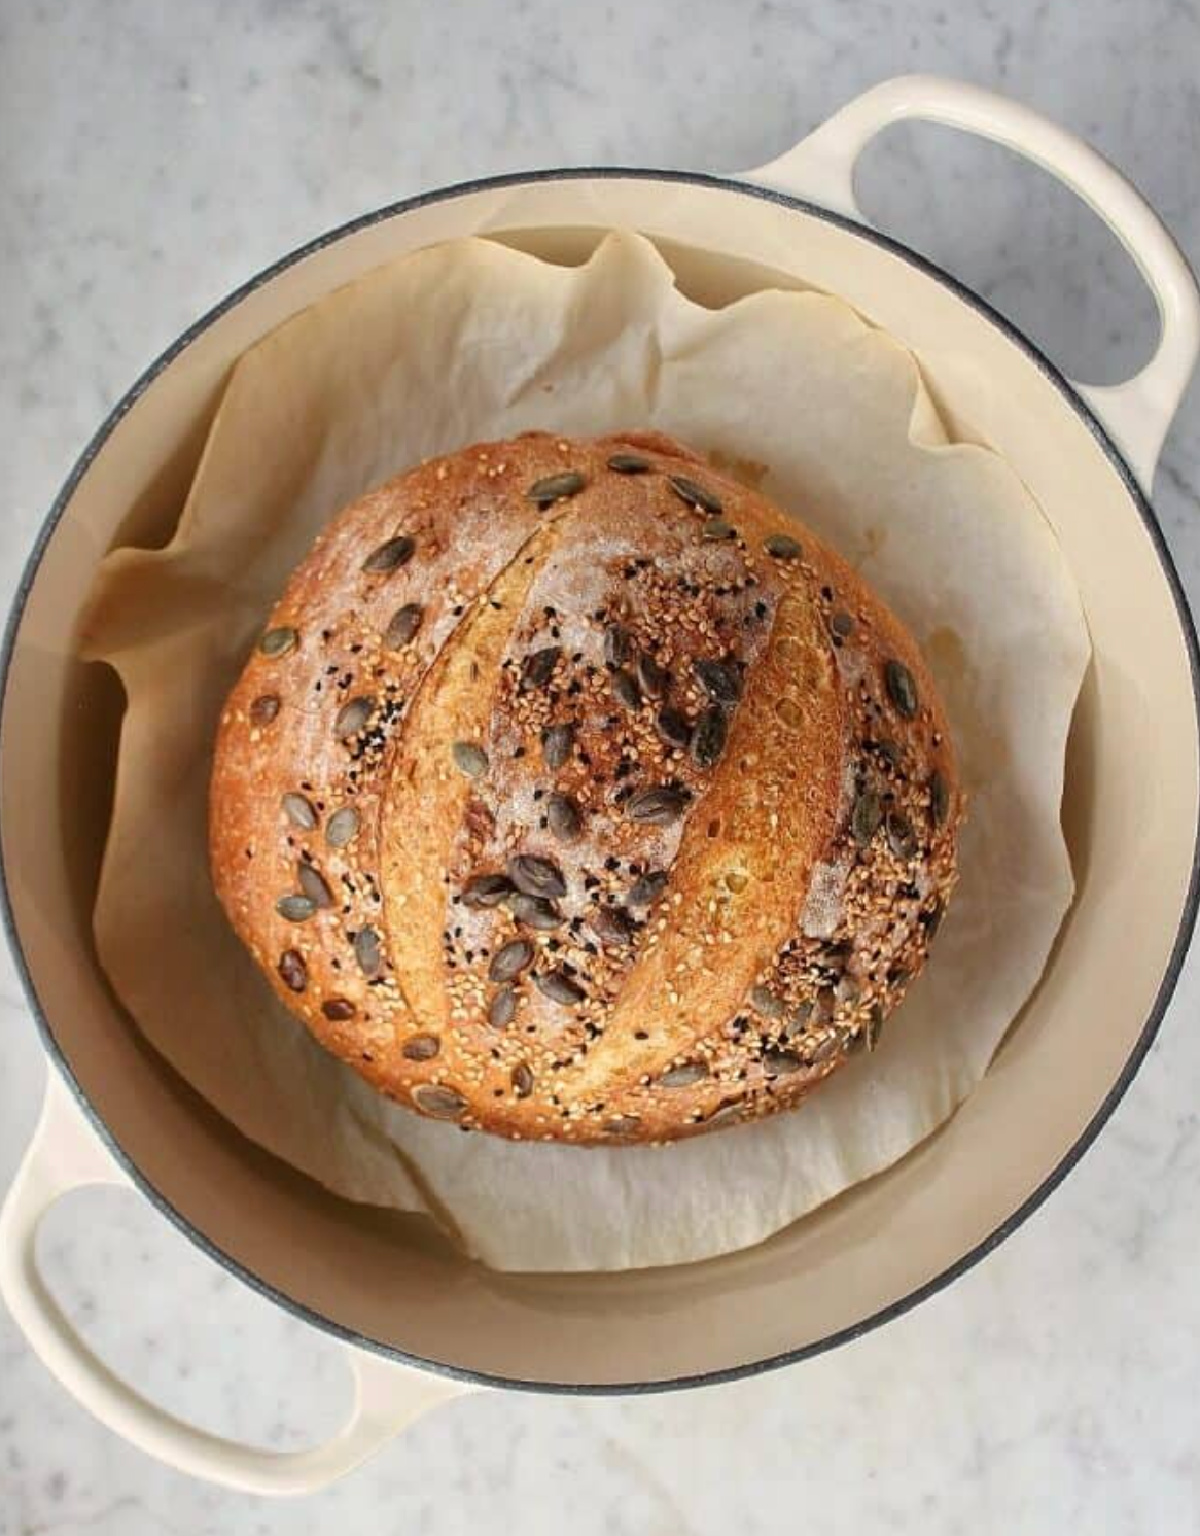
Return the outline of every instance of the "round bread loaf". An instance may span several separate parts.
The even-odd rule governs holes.
[[[221,716],[211,788],[211,854],[215,886],[231,921],[279,996],[324,1045],[387,1095],[425,1115],[514,1138],[599,1144],[667,1140],[794,1106],[856,1050],[874,1048],[884,1021],[921,967],[953,884],[961,799],[944,710],[913,639],[847,565],[768,501],[657,433],[581,442],[538,433],[474,447],[423,465],[357,500],[333,521],[289,582]]]

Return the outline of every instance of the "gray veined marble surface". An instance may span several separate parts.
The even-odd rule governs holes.
[[[940,70],[1008,90],[1089,137],[1140,185],[1200,261],[1200,13],[1194,0],[1095,0],[1070,6],[991,0],[790,4],[665,0],[570,6],[539,0],[443,0],[437,4],[15,0],[0,7],[0,581],[6,599],[40,519],[78,450],[133,376],[203,308],[285,249],[368,208],[454,179],[550,163],[617,163],[736,170],[766,161],[860,88],[901,70]],[[1167,1536],[1200,1531],[1200,1029],[1200,977],[1189,963],[1157,1046],[1099,1143],[1043,1211],[980,1267],[917,1312],[844,1350],[783,1374],[683,1397],[589,1403],[484,1394],[439,1410],[336,1490],[301,1504],[268,1505],[188,1482],[114,1440],[61,1393],[0,1314],[0,1536],[400,1532],[507,1530],[675,1536],[679,1533],[1120,1533]],[[205,1425],[272,1445],[294,1446],[336,1424],[348,1391],[335,1348],[243,1290],[130,1195],[92,1192],[62,1202],[43,1231],[43,1266],[88,1338],[140,1386]],[[1066,194],[1002,154],[938,130],[901,130],[875,146],[861,168],[860,194],[872,216],[985,292],[1079,378],[1123,377],[1153,346],[1153,307],[1115,244]],[[7,956],[0,963],[0,1182],[6,1182],[32,1129],[45,1067]],[[1194,389],[1170,437],[1155,486],[1158,509],[1193,600],[1200,596],[1200,394]]]

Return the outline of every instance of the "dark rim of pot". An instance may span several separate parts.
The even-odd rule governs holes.
[[[600,1396],[660,1392],[733,1381],[803,1361],[862,1336],[899,1317],[954,1282],[1017,1230],[1063,1181],[1095,1139],[1131,1083],[1156,1036],[1185,958],[1200,902],[1200,820],[1193,834],[1193,857],[1188,889],[1170,957],[1153,1005],[1123,1069],[1081,1135],[1044,1180],[1004,1222],[945,1270],[874,1314],[805,1346],[726,1368],[665,1379],[619,1383],[544,1382],[482,1372],[411,1354],[338,1324],[259,1277],[202,1233],[145,1177],[95,1111],[60,1048],[38,998],[17,932],[0,843],[0,908],[11,949],[45,1049],[103,1143],[138,1189],[199,1249],[260,1294],[329,1335],[382,1357],[469,1383],[551,1394]],[[519,185],[593,179],[647,181],[696,186],[746,196],[815,217],[879,247],[944,286],[993,325],[1030,360],[1086,426],[1125,487],[1153,545],[1173,599],[1180,633],[1189,658],[1198,731],[1200,727],[1200,656],[1194,624],[1179,577],[1155,515],[1118,448],[1067,379],[1033,343],[974,291],[900,242],[854,220],[794,196],[727,177],[686,171],[582,167],[509,174],[463,182],[405,199],[359,217],[295,249],[233,291],[182,333],[147,369],[113,409],[79,457],[43,523],[17,589],[0,654],[0,721],[6,704],[11,657],[28,598],[47,547],[79,483],[117,425],[165,369],[209,327],[251,293],[303,259],[374,224],[432,204]]]

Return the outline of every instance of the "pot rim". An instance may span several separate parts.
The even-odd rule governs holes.
[[[1055,1191],[1088,1150],[1130,1086],[1159,1031],[1185,959],[1200,907],[1200,814],[1198,810],[1189,883],[1169,958],[1152,1006],[1122,1070],[1079,1137],[1031,1194],[986,1237],[931,1279],[866,1318],[811,1343],[739,1365],[660,1380],[613,1383],[546,1382],[479,1371],[407,1352],[340,1324],[271,1284],[219,1247],[145,1176],[92,1104],[70,1066],[41,1005],[22,946],[9,892],[3,845],[0,839],[0,919],[44,1049],[95,1133],[137,1190],[202,1252],[255,1291],[300,1320],[345,1343],[394,1362],[467,1383],[550,1395],[607,1396],[649,1394],[733,1382],[815,1357],[881,1328],[950,1286],[1014,1233]],[[45,552],[78,486],[118,425],[171,363],[208,328],[256,290],[308,256],[373,225],[432,204],[514,186],[582,180],[637,180],[696,186],[748,196],[814,217],[879,246],[923,275],[937,280],[994,326],[1024,354],[1086,426],[1125,487],[1143,523],[1172,596],[1191,675],[1197,732],[1200,741],[1200,646],[1187,597],[1153,509],[1113,439],[1064,374],[1021,331],[975,291],[903,243],[849,217],[796,196],[733,177],[700,172],[622,167],[572,167],[508,173],[463,181],[401,199],[347,221],[291,250],[237,287],[195,320],[146,368],[108,414],[77,459],[43,521],[16,588],[0,648],[0,725],[6,708],[11,662],[27,603]]]

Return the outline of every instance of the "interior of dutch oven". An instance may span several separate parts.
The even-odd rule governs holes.
[[[654,183],[605,188],[601,222],[589,187],[487,191],[378,223],[315,252],[242,300],[180,350],[117,423],[75,483],[34,578],[13,653],[2,728],[0,808],[9,896],[27,971],[54,1044],[107,1132],[163,1204],[249,1276],[337,1327],[433,1362],[532,1382],[604,1385],[661,1381],[738,1368],[825,1342],[906,1301],[985,1242],[1062,1166],[1144,1042],[1185,904],[1196,825],[1196,722],[1188,654],[1155,545],[1104,447],[1046,374],[987,318],[931,275],[823,219],[714,187],[689,189],[696,200],[667,207]],[[894,1168],[755,1250],[684,1268],[603,1276],[500,1276],[463,1259],[419,1222],[338,1201],[244,1141],[148,1050],[106,985],[96,959],[90,921],[111,796],[122,696],[111,672],[72,659],[73,624],[100,556],[116,543],[160,544],[172,532],[230,363],[254,339],[315,297],[411,246],[481,228],[508,228],[511,241],[557,259],[579,258],[595,238],[584,230],[516,228],[573,201],[579,223],[630,224],[661,236],[684,287],[706,302],[723,302],[765,280],[754,254],[770,257],[777,282],[803,278],[843,293],[918,349],[943,409],[1004,445],[1055,524],[1081,588],[1096,656],[1073,727],[1064,815],[1080,889],[1043,983],[977,1093],[942,1132]],[[1146,763],[1159,765],[1148,793]]]

